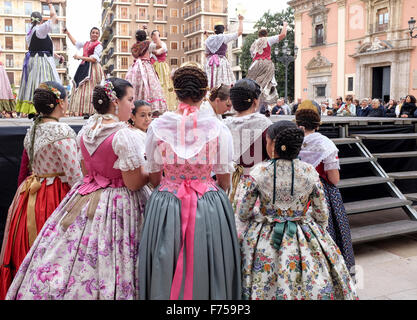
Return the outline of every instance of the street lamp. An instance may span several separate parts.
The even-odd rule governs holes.
[[[291,50],[288,46],[288,40],[285,40],[284,43],[282,50],[283,55],[280,57],[278,57],[279,50],[277,46],[274,51],[276,59],[285,65],[285,103],[288,103],[288,68],[289,64],[295,61],[297,57],[298,52],[298,48],[296,45],[294,48],[294,56],[291,56]]]
[[[412,16],[411,19],[408,21],[410,33],[410,37],[413,38],[417,38],[417,34],[415,35],[413,35],[416,23],[416,21]]]

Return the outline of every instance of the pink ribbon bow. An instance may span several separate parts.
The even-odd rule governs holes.
[[[214,65],[216,65],[218,68],[220,64],[220,60],[218,55],[216,54],[214,54],[210,56],[209,65],[211,68],[211,86],[209,87],[213,88],[214,85],[213,84],[214,69]]]
[[[173,300],[178,300],[182,286],[184,263],[183,264],[184,244],[186,245],[186,267],[184,291],[184,300],[192,300],[193,294],[193,275],[194,253],[194,243],[195,225],[197,205],[197,194],[201,197],[207,190],[207,185],[197,180],[192,180],[188,179],[183,181],[178,191],[177,196],[181,201],[181,228],[182,240],[180,252],[179,254],[171,288],[170,299]]]
[[[196,112],[199,110],[198,107],[189,105],[184,103],[181,103],[178,107],[179,110],[183,111],[183,114],[181,122],[181,143],[184,147],[185,143],[185,127],[186,117],[191,114],[195,114],[193,116],[193,122],[194,140],[197,136],[197,131],[196,133],[197,123],[197,118],[198,116]]]

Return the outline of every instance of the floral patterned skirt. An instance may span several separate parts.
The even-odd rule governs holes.
[[[339,249],[330,236],[320,225],[313,221],[295,222],[297,227],[296,233],[292,236],[285,232],[279,250],[274,248],[272,242],[273,231],[275,224],[266,222],[258,222],[252,219],[249,223],[248,228],[244,234],[241,246],[242,260],[242,290],[244,299],[263,300],[313,300],[336,299],[345,300],[358,299],[355,287]]]
[[[205,68],[207,75],[210,89],[215,88],[222,84],[230,86],[236,82],[236,80],[231,67],[230,63],[226,57],[219,57],[219,66],[214,65],[212,66],[209,65],[209,62],[206,63],[206,68]]]
[[[142,214],[150,191],[147,187],[135,192],[129,191],[126,187],[101,189],[83,197],[78,194],[79,185],[73,188],[47,221],[23,262],[7,294],[6,299],[43,300],[129,300],[138,299],[139,295],[138,276],[138,249],[143,218]]]

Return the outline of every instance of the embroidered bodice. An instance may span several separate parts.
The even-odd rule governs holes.
[[[246,191],[241,204],[238,206],[237,211],[243,221],[249,219],[253,219],[259,222],[274,223],[272,222],[295,221],[302,220],[307,221],[312,218],[319,222],[321,225],[327,224],[328,211],[324,193],[319,178],[318,174],[313,166],[299,160],[294,160],[294,166],[293,195],[291,195],[292,177],[292,172],[291,161],[283,160],[276,161],[276,178],[275,203],[273,203],[273,197],[274,189],[273,185],[274,169],[274,164],[271,162],[263,162],[257,165],[252,169],[251,174],[245,182],[244,187]],[[260,210],[252,210],[258,197],[260,201]],[[313,210],[308,210],[310,206]]]
[[[63,182],[67,182],[71,186],[81,179],[82,173],[77,157],[77,150],[76,135],[73,129],[65,123],[55,122],[45,122],[38,125],[36,131],[34,144],[32,170],[34,174],[40,175],[44,175],[62,173],[66,175],[59,177]],[[24,140],[24,147],[31,160],[31,142],[33,126],[28,131]],[[55,178],[47,178],[47,185],[52,184]],[[44,178],[40,179],[41,183]]]

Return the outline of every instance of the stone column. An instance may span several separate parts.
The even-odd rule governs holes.
[[[303,50],[302,43],[302,14],[300,13],[296,13],[295,16],[295,45],[299,48],[297,58],[295,61],[295,73],[294,96],[294,101],[297,101],[298,98],[302,98],[302,48]]]
[[[337,95],[343,97],[345,92],[345,51],[346,29],[346,0],[338,0],[338,42],[337,53],[338,51],[337,60]]]

